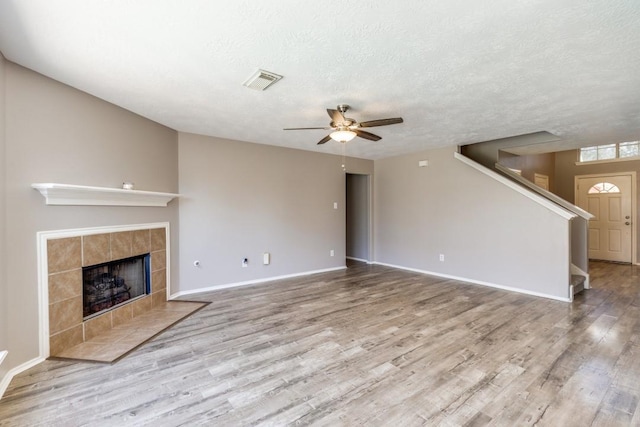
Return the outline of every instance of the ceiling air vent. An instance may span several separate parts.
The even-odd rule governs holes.
[[[264,90],[281,79],[283,76],[267,71],[260,69],[250,77],[243,85],[249,88],[257,90]]]

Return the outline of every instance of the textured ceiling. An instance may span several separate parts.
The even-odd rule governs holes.
[[[331,141],[321,147],[314,144],[327,134],[324,130],[282,131],[285,127],[327,126],[329,118],[324,110],[345,102],[353,107],[348,116],[360,121],[401,116],[406,123],[370,130],[384,138],[377,143],[357,138],[345,146],[346,155],[375,159],[431,148],[475,142],[546,130],[562,137],[567,146],[640,139],[640,0],[557,0],[345,1],[304,2],[291,0],[258,1],[166,0],[1,0],[0,5],[0,50],[7,59],[180,131],[342,155],[342,144]],[[285,76],[283,80],[262,93],[241,86],[259,67]]]

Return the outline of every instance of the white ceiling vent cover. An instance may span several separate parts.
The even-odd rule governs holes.
[[[257,90],[264,90],[281,79],[283,76],[267,71],[260,69],[250,77],[243,85],[249,88]]]

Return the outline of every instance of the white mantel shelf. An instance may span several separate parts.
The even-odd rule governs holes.
[[[63,184],[55,183],[34,183],[30,186],[39,191],[45,198],[47,205],[106,206],[139,206],[166,207],[169,202],[175,198],[179,197],[179,194],[124,189]]]

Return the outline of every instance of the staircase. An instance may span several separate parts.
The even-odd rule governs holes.
[[[585,285],[586,277],[581,275],[577,275],[573,274],[572,276],[571,274],[571,281],[570,285],[572,289],[572,293],[574,296],[585,289]]]
[[[515,153],[509,151],[515,147],[542,146],[559,141],[558,137],[547,132],[537,132],[529,134],[466,145],[459,147],[459,154],[517,184],[526,192],[543,198],[546,205],[550,204],[570,214],[570,233],[569,238],[571,251],[568,272],[570,276],[569,291],[569,300],[585,289],[589,289],[588,258],[587,244],[588,240],[588,221],[593,218],[591,214],[556,195],[539,187],[532,182],[515,173],[507,167],[498,163],[499,153],[504,152],[517,158]]]

